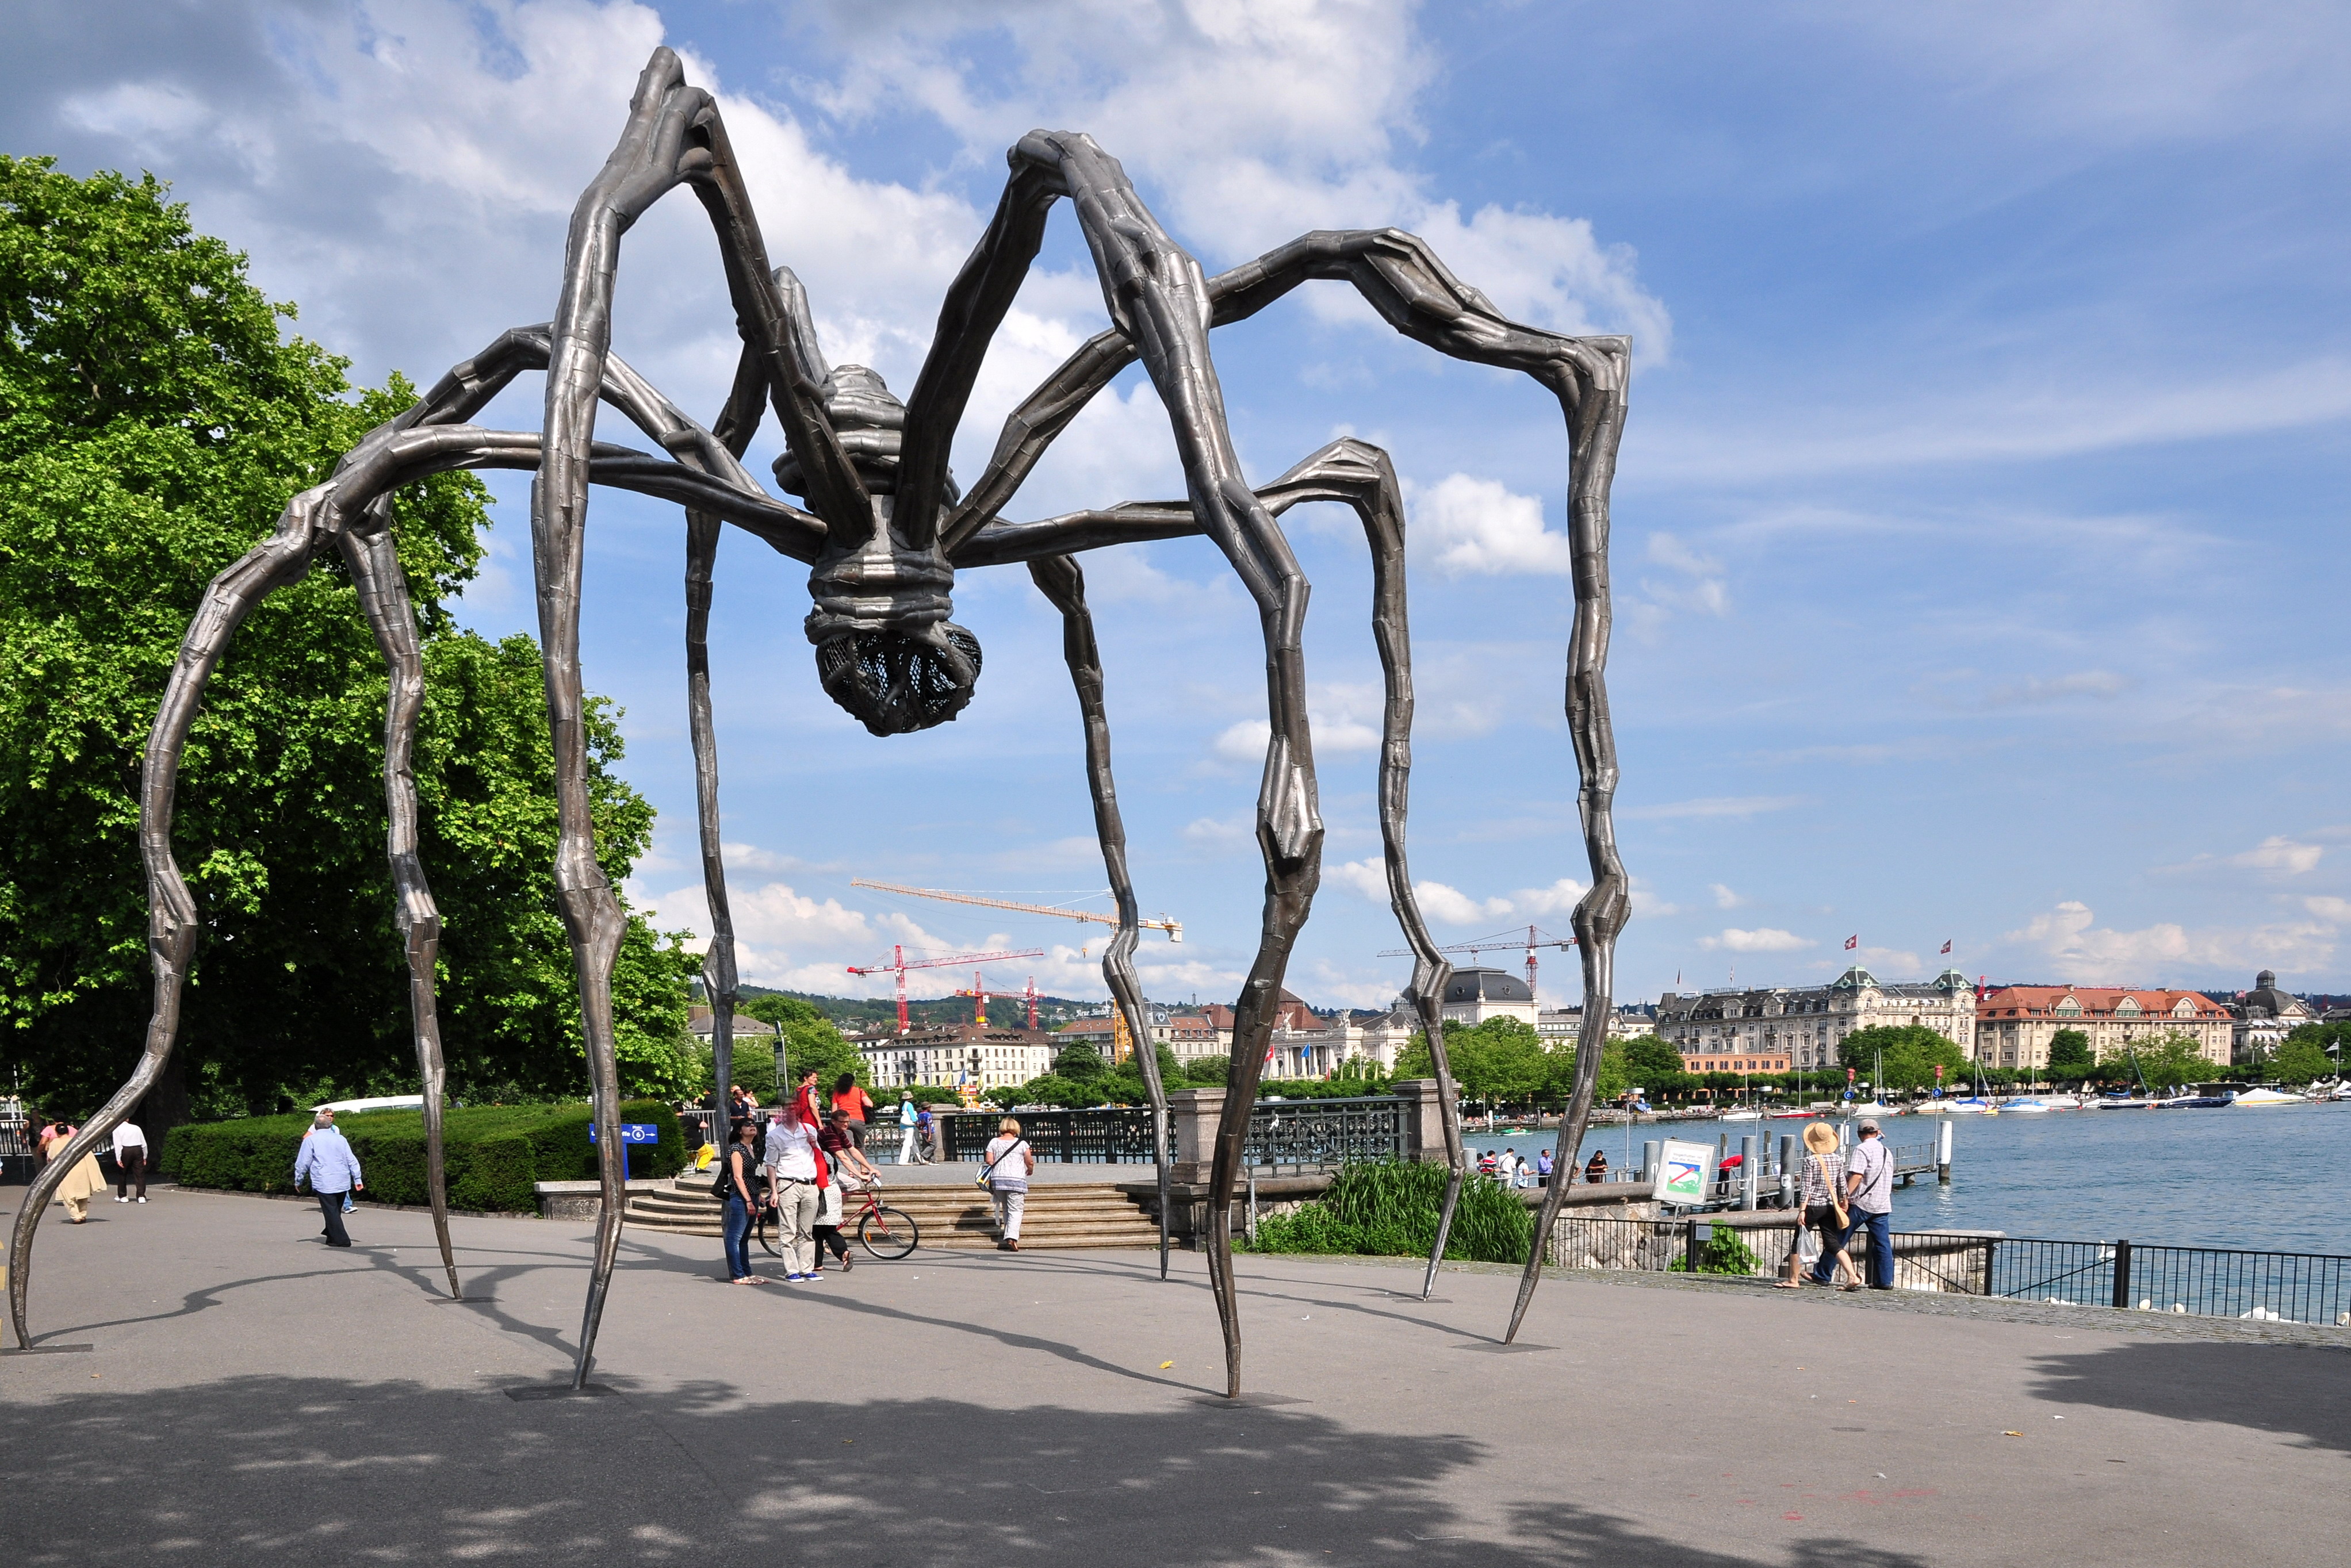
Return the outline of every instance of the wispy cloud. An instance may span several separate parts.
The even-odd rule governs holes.
[[[1743,953],[1771,953],[1800,951],[1816,945],[1815,939],[1803,937],[1783,929],[1764,927],[1754,929],[1726,928],[1717,935],[1700,938],[1699,945],[1702,948]]]
[[[1643,821],[1665,821],[1692,819],[1741,819],[1788,810],[1811,803],[1811,797],[1800,795],[1698,798],[1681,801],[1619,809],[1614,814],[1618,820]]]

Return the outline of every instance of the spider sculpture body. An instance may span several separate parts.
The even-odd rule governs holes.
[[[1437,1003],[1448,975],[1416,906],[1404,843],[1412,705],[1400,490],[1385,455],[1352,438],[1325,446],[1269,486],[1251,487],[1236,457],[1208,347],[1211,328],[1245,319],[1312,278],[1352,283],[1395,329],[1455,358],[1523,371],[1559,398],[1566,417],[1575,609],[1565,684],[1592,885],[1573,916],[1583,959],[1584,1029],[1557,1168],[1573,1168],[1609,1018],[1614,942],[1628,908],[1609,811],[1617,772],[1606,703],[1608,489],[1625,408],[1629,340],[1559,336],[1510,323],[1411,235],[1392,230],[1314,233],[1213,279],[1164,233],[1113,160],[1082,134],[1034,131],[1010,151],[1011,175],[987,233],[947,293],[930,354],[903,405],[869,370],[825,366],[799,280],[770,264],[716,105],[662,48],[642,74],[623,137],[572,215],[560,305],[551,324],[508,331],[348,454],[329,480],[294,497],[272,534],[211,584],[190,627],[152,732],[142,783],[142,851],[150,894],[154,1008],[135,1074],[40,1177],[17,1215],[10,1251],[11,1319],[24,1345],[32,1233],[58,1178],[137,1106],[172,1051],[198,915],[170,846],[178,760],[204,682],[245,614],[330,547],[345,560],[391,673],[384,758],[390,838],[425,1108],[430,1199],[452,1295],[461,1289],[448,1237],[441,1137],[442,1062],[433,982],[441,924],[417,854],[417,796],[410,762],[423,689],[417,632],[389,531],[393,488],[450,467],[534,469],[532,534],[559,804],[558,894],[579,977],[604,1192],[573,1380],[586,1383],[624,1208],[610,982],[624,915],[593,854],[581,711],[579,614],[588,491],[598,483],[675,500],[686,508],[687,685],[701,841],[713,932],[705,974],[716,1018],[716,1087],[727,1083],[736,966],[722,863],[706,644],[717,536],[729,522],[810,567],[808,631],[823,689],[879,737],[951,720],[969,700],[982,664],[978,641],[949,618],[956,570],[1021,562],[1063,617],[1099,836],[1123,925],[1104,957],[1104,975],[1136,1039],[1148,1040],[1132,956],[1139,920],[1112,775],[1102,674],[1075,554],[1124,543],[1205,534],[1223,553],[1258,606],[1266,650],[1270,736],[1255,822],[1267,875],[1261,942],[1235,1009],[1234,1074],[1216,1134],[1204,1243],[1227,1350],[1228,1393],[1240,1393],[1240,1333],[1230,1254],[1230,1216],[1247,1129],[1289,955],[1317,887],[1322,843],[1301,643],[1309,588],[1275,518],[1303,501],[1340,501],[1361,517],[1374,566],[1373,626],[1386,680],[1379,805],[1391,901],[1416,958],[1410,989],[1434,1051],[1451,1176],[1424,1295],[1442,1255],[1465,1161]],[[612,292],[622,235],[653,202],[681,183],[692,187],[716,226],[744,350],[730,397],[709,429],[694,423],[609,350]],[[984,474],[958,495],[946,458],[984,355],[1039,249],[1050,206],[1070,199],[1096,263],[1111,319],[1012,413]],[[1188,496],[1019,523],[999,516],[1039,459],[1092,396],[1139,359],[1168,412]],[[468,421],[516,375],[545,371],[545,421],[538,434],[481,429]],[[805,508],[772,498],[741,468],[740,456],[770,406],[789,444],[776,478]],[[1168,1173],[1164,1094],[1153,1052],[1137,1053],[1155,1108],[1165,1274]],[[1548,1195],[1509,1332],[1523,1318],[1566,1183]],[[665,456],[596,441],[599,402],[628,418]]]

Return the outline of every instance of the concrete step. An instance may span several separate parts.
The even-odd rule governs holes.
[[[1055,1184],[1032,1187],[1024,1209],[1023,1247],[1046,1249],[1155,1246],[1157,1225],[1133,1198],[1108,1182]],[[916,1221],[925,1246],[966,1249],[995,1246],[993,1214],[987,1197],[976,1187],[935,1184],[885,1186],[883,1201],[907,1213]],[[670,1187],[632,1196],[627,1213],[629,1224],[667,1234],[720,1237],[723,1207],[704,1178],[687,1176]]]

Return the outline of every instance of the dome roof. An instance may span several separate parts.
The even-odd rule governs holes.
[[[1523,979],[1505,970],[1491,968],[1468,968],[1456,971],[1447,983],[1443,998],[1447,1003],[1461,1003],[1480,1000],[1498,1002],[1532,1002],[1535,997]]]

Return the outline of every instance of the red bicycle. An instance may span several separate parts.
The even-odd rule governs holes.
[[[854,1195],[863,1200],[856,1208],[855,1229],[859,1244],[872,1257],[885,1260],[902,1260],[911,1254],[919,1243],[919,1230],[914,1218],[904,1211],[879,1202],[879,1187],[877,1183],[857,1190]],[[771,1256],[781,1257],[775,1208],[762,1207],[752,1231],[759,1245]],[[844,1202],[843,1228],[848,1228],[850,1206]]]

